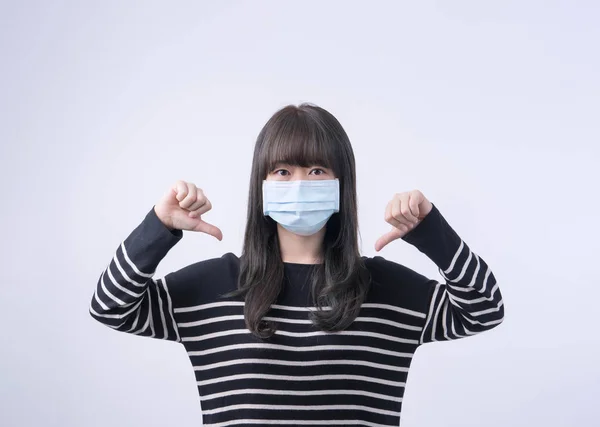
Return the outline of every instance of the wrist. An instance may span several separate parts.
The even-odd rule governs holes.
[[[175,228],[169,225],[167,221],[164,220],[157,210],[155,205],[153,209],[156,216],[163,225],[170,231],[174,231],[175,229]]]
[[[419,218],[420,220],[426,217],[431,211],[433,207],[433,205],[429,200],[425,200],[423,203],[423,205],[420,210],[419,214]]]

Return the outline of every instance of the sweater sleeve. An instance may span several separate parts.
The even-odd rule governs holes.
[[[182,230],[170,230],[158,218],[153,207],[143,220],[119,246],[111,261],[99,277],[95,291],[90,304],[89,311],[92,317],[103,324],[116,330],[142,336],[181,342],[174,316],[173,302],[169,290],[171,279],[176,280],[178,276],[174,272],[158,280],[153,277],[159,263],[173,246],[183,237]]]
[[[444,283],[428,278],[424,286],[429,295],[427,299],[425,324],[420,339],[420,343],[458,339],[491,329],[501,323],[504,317],[504,306],[502,296],[492,272],[486,262],[472,250],[457,234],[446,221],[434,204],[432,210],[416,227],[403,237],[403,240],[411,244],[433,261],[438,267]]]

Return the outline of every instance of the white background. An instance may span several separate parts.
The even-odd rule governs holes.
[[[182,345],[118,333],[92,320],[87,311],[97,280],[118,246],[177,178],[202,186],[215,208],[206,218],[223,229],[224,241],[187,232],[159,267],[158,276],[199,260],[241,250],[252,148],[257,134],[271,114],[286,104],[310,101],[331,111],[347,129],[356,153],[363,254],[373,257],[376,238],[389,229],[382,217],[387,202],[395,193],[419,188],[438,208],[456,231],[491,266],[505,298],[506,320],[499,328],[465,340],[425,345],[416,353],[403,405],[403,427],[472,426],[599,426],[600,360],[598,257],[600,253],[598,219],[600,116],[600,6],[594,1],[454,1],[450,2],[262,1],[39,1],[2,1],[0,16],[1,265],[0,426],[198,426],[202,422],[193,372]],[[383,256],[440,280],[435,264],[408,244],[397,240],[382,251]]]

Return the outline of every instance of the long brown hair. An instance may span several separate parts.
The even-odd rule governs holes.
[[[262,320],[280,293],[284,278],[284,265],[281,258],[276,223],[272,218],[263,215],[262,182],[278,163],[307,167],[318,165],[331,169],[339,180],[340,188],[340,211],[332,215],[327,223],[323,245],[323,263],[316,266],[312,278],[311,295],[317,309],[309,314],[313,324],[322,330],[336,331],[345,329],[354,321],[368,292],[370,279],[359,252],[356,187],[355,159],[348,136],[336,118],[323,108],[307,103],[297,106],[289,105],[276,112],[268,121],[258,136],[254,150],[248,200],[247,222],[241,258],[238,289],[225,296],[243,295],[245,300],[244,315],[247,328],[259,338],[269,338],[275,331],[277,326],[274,322]]]

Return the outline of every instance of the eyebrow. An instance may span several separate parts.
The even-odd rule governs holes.
[[[273,167],[271,171],[271,172],[281,168],[291,167],[295,167],[292,164],[283,162],[277,162]],[[315,167],[327,170],[328,171],[332,171],[332,169],[320,164],[314,164],[308,167],[309,168],[315,168]]]

